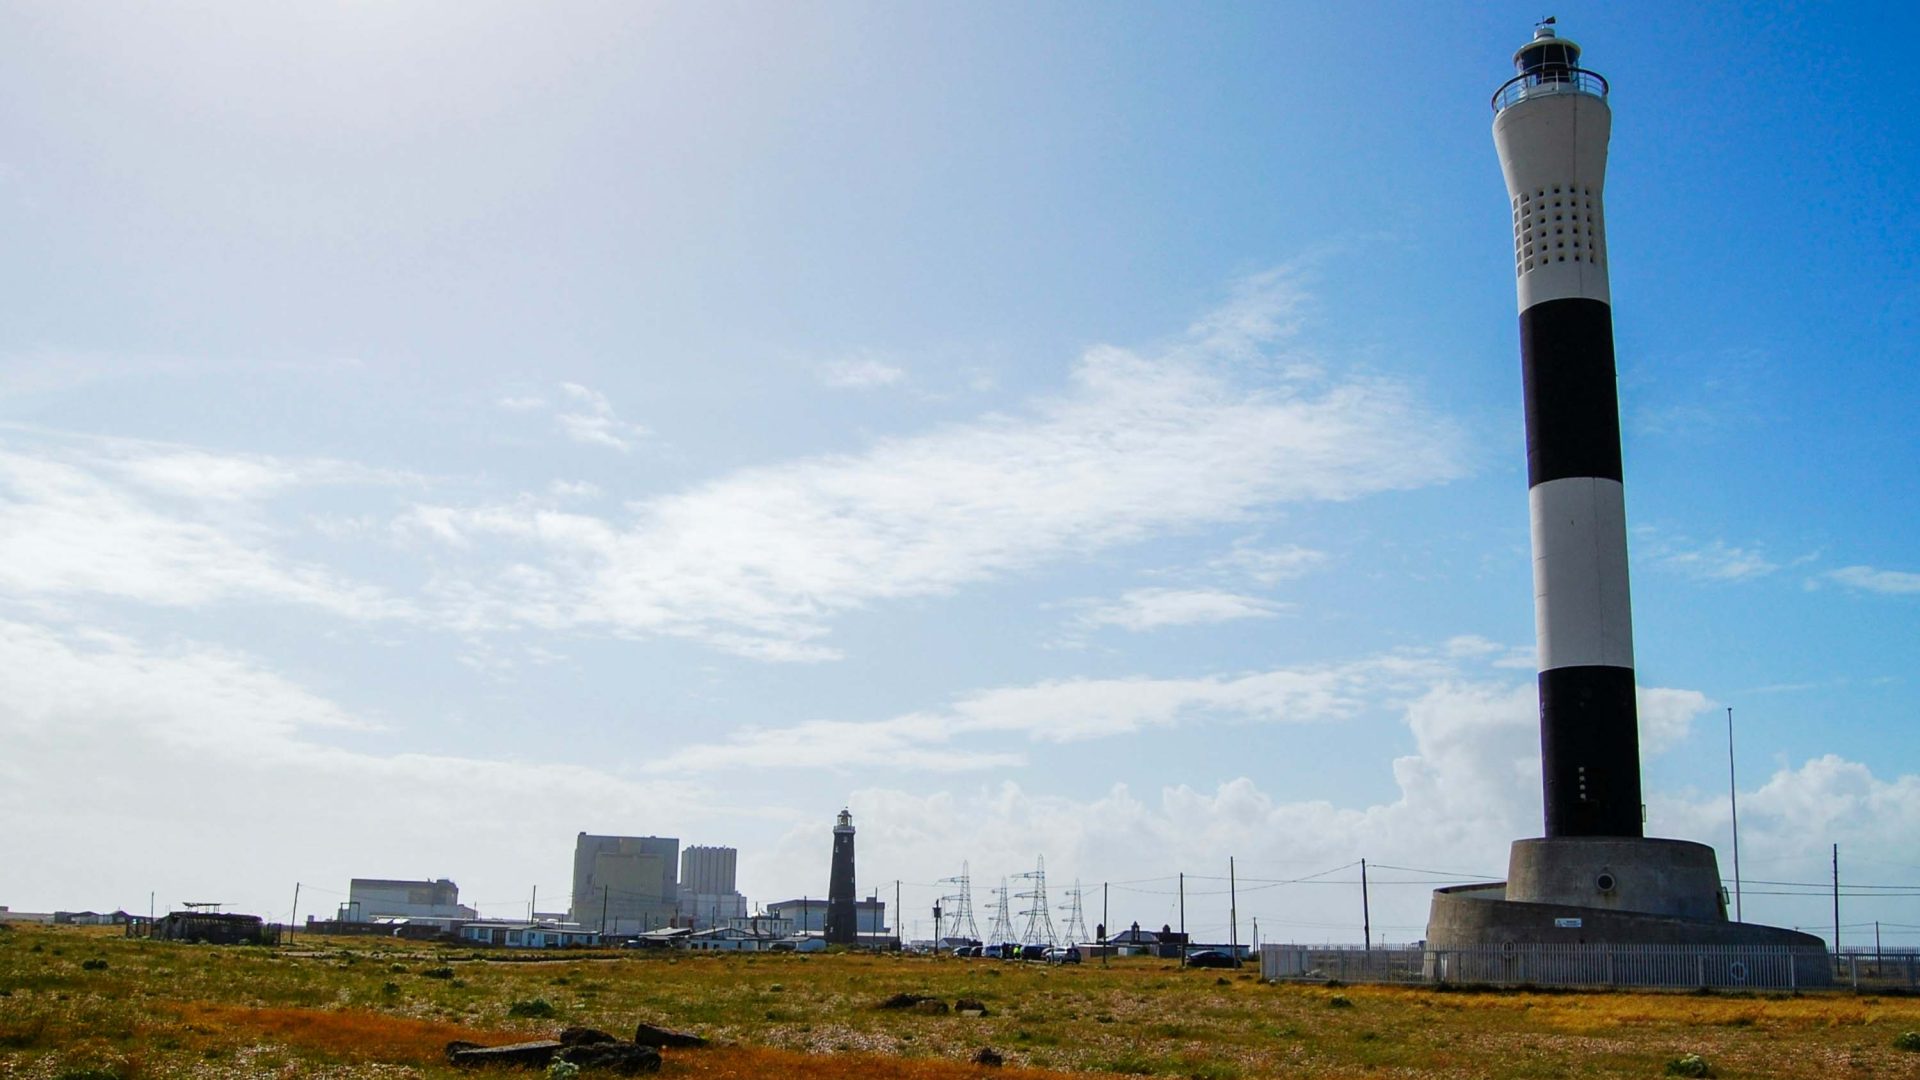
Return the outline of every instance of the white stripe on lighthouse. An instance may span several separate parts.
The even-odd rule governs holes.
[[[1616,480],[1574,476],[1534,485],[1529,492],[1539,670],[1593,665],[1632,668],[1633,656],[1623,485]]]

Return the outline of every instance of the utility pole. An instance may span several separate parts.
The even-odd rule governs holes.
[[[1735,881],[1736,922],[1743,922],[1738,831],[1737,804],[1737,786],[1735,771],[1733,709],[1730,705],[1727,709],[1730,801],[1732,828],[1732,846]]]
[[[149,914],[149,923],[154,921],[156,913],[155,899],[156,895],[156,891],[150,891]]]
[[[297,881],[293,900],[292,911],[290,915],[288,929],[289,940],[294,932],[294,927],[297,921],[297,911],[299,895],[301,886]]]
[[[1184,893],[1184,872],[1179,872],[1179,909],[1180,931],[1182,937],[1181,948],[1181,967],[1185,968],[1188,949],[1188,943],[1186,937]]]
[[[1370,954],[1370,906],[1366,860],[1362,858],[1360,862],[1363,905],[1363,950]]]
[[[1230,898],[1230,948],[1236,968],[1240,963],[1237,933],[1237,883],[1234,857],[1230,856],[1229,862]]]
[[[1100,942],[1102,946],[1101,953],[1102,966],[1106,968],[1111,949],[1106,946],[1110,936],[1109,929],[1108,893],[1109,883],[1103,881],[1102,894],[1102,912]]]
[[[1832,885],[1834,933],[1834,953],[1837,960],[1840,950],[1840,930],[1838,865],[1837,856],[1838,844],[1834,843],[1832,850]]]
[[[901,881],[896,878],[896,901],[895,906],[896,951],[900,950],[902,946],[901,936],[902,932],[903,910],[901,906]]]
[[[1252,926],[1253,934],[1252,947],[1257,957],[1260,944],[1257,915],[1252,918]]]
[[[600,933],[604,936],[606,932],[610,893],[610,884],[603,884],[603,905],[602,918],[600,926]]]
[[[530,896],[528,918],[529,925],[535,922],[535,912],[537,905],[537,885],[534,885]]]

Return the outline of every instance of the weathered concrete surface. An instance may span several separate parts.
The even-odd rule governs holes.
[[[517,1066],[523,1067],[546,1068],[562,1048],[562,1044],[555,1040],[540,1040],[494,1047],[461,1047],[449,1046],[447,1056],[452,1065],[463,1067]]]
[[[696,1048],[707,1046],[708,1040],[703,1037],[692,1033],[667,1029],[641,1022],[637,1027],[633,1042],[641,1046],[654,1047]]]
[[[1560,837],[1516,840],[1511,847],[1505,900],[1525,903],[1569,905],[1618,912],[1672,916],[1701,920],[1726,920],[1715,853],[1710,846],[1688,841],[1650,838]]]
[[[603,1072],[618,1075],[635,1075],[658,1072],[662,1063],[661,1055],[653,1048],[629,1043],[609,1042],[575,1044],[565,1047],[557,1055],[560,1060],[579,1066],[585,1073]]]

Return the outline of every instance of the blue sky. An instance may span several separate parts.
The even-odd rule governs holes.
[[[1279,881],[1357,861],[1499,876],[1509,840],[1539,831],[1523,437],[1507,218],[1486,103],[1541,11],[1509,5],[689,5],[416,5],[126,11],[15,5],[0,11],[0,267],[9,301],[0,332],[0,712],[0,901],[25,910],[218,898],[284,917],[296,880],[323,911],[352,876],[452,876],[484,911],[563,891],[575,831],[654,833],[740,847],[742,888],[759,902],[824,890],[831,816],[850,804],[860,827],[861,881],[924,909],[965,859],[981,888],[1045,855],[1056,881],[1115,881],[1113,921],[1164,922],[1174,872]],[[1912,34],[1912,13],[1887,7],[1571,4],[1554,13],[1614,88],[1609,210],[1650,832],[1728,846],[1724,708],[1738,720],[1743,871],[1763,881],[1823,881],[1831,843],[1855,882],[1920,884],[1914,404],[1920,400],[1914,85],[1887,76],[1871,44]],[[1270,885],[1242,899],[1266,937],[1357,938],[1352,888]],[[1388,938],[1418,937],[1426,885],[1382,884],[1374,911]],[[1824,902],[1755,891],[1749,919],[1821,926]],[[1920,906],[1848,897],[1842,921],[1895,923],[1920,943]],[[1221,898],[1194,896],[1189,922],[1225,931]]]

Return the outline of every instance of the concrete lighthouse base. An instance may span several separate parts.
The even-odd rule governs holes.
[[[1710,846],[1686,841],[1648,838],[1562,837],[1518,840],[1511,846],[1508,881],[1441,888],[1433,893],[1427,939],[1430,953],[1489,946],[1505,948],[1546,945],[1781,947],[1794,950],[1794,985],[1808,987],[1832,984],[1823,941],[1816,936],[1782,928],[1728,921],[1715,855]]]

